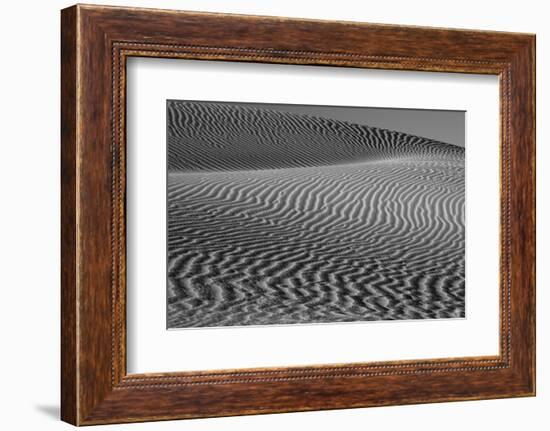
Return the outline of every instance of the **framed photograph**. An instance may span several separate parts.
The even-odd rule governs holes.
[[[61,42],[62,196],[62,419],[74,425],[84,425],[527,396],[535,395],[535,35],[524,34],[81,5],[62,10]]]

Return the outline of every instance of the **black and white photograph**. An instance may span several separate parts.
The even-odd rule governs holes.
[[[465,236],[465,112],[444,110],[167,100],[167,329],[459,318],[466,317]]]

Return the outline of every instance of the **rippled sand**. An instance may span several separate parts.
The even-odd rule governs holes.
[[[464,231],[464,149],[416,136],[323,118],[221,104],[170,101],[168,107],[168,327],[172,328],[465,317]]]

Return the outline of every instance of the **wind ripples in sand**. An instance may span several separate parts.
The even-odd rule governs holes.
[[[169,171],[168,178],[168,327],[172,328],[463,317],[465,312],[464,245],[464,149],[416,136],[317,117],[221,104],[170,101],[168,112]]]

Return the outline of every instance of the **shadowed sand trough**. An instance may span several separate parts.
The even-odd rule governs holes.
[[[417,136],[323,118],[226,104],[168,101],[168,327],[172,328],[464,317],[465,312],[464,229],[464,149]]]

